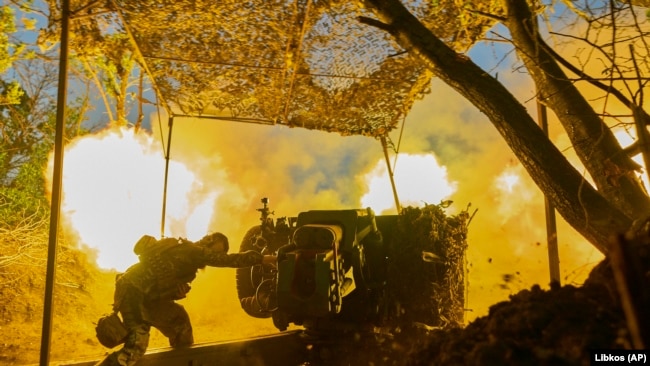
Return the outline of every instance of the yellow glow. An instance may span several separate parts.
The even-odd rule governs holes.
[[[506,168],[502,173],[495,177],[493,184],[493,204],[496,206],[494,211],[499,214],[493,218],[499,218],[502,224],[512,219],[520,221],[517,226],[525,226],[525,221],[530,220],[537,221],[530,218],[531,213],[540,209],[532,208],[539,204],[543,204],[543,196],[537,187],[528,176],[522,165],[516,165],[511,167]],[[539,229],[531,222],[531,226],[535,228],[528,232],[530,233],[535,232]],[[513,227],[509,227],[507,231],[512,231]]]
[[[68,145],[64,154],[62,214],[84,244],[97,250],[99,267],[123,270],[138,260],[132,250],[133,245],[144,233],[160,238],[165,159],[162,148],[152,137],[142,132],[136,135],[133,129],[121,128],[111,128],[96,134],[81,137]],[[183,236],[195,241],[205,234],[213,213],[212,208],[219,192],[202,192],[202,182],[182,164],[170,160],[167,200],[165,236]]]
[[[621,129],[614,132],[616,138],[622,146],[626,147],[630,145],[636,141],[636,134],[633,134],[633,131],[628,131]],[[646,190],[650,191],[650,183],[648,180],[648,175],[645,171],[645,165],[641,154],[636,155],[631,158],[642,167],[643,171],[639,175],[646,188]]]
[[[506,171],[496,179],[496,184],[498,188],[506,192],[511,193],[513,192],[513,188],[520,182],[519,176],[511,172]]]
[[[441,201],[450,197],[456,190],[456,182],[450,182],[447,173],[446,167],[439,165],[434,155],[399,154],[394,172],[394,179],[401,207],[410,206],[421,207],[425,204],[437,204]],[[385,160],[378,161],[372,171],[364,176],[364,180],[367,184],[368,190],[361,198],[361,207],[370,207],[378,214],[390,212],[395,213],[395,203],[389,175]]]

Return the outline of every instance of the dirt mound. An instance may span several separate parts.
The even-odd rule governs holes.
[[[640,342],[647,344],[647,334],[635,337],[631,329],[638,325],[642,329],[647,329],[650,289],[650,267],[648,238],[641,241],[625,242],[622,246],[628,253],[623,264],[619,261],[607,259],[596,266],[583,286],[554,286],[549,290],[542,290],[538,285],[511,296],[509,301],[500,302],[491,307],[487,316],[479,318],[463,328],[430,332],[425,336],[411,338],[417,345],[405,364],[413,365],[590,365],[590,351],[609,349],[635,349]],[[625,270],[636,267],[636,274],[627,276],[628,295],[633,294],[631,298],[621,293],[620,270],[617,265]],[[626,317],[625,306],[629,312],[631,303],[636,305],[636,321],[632,325]]]
[[[438,330],[416,324],[393,334],[375,335],[366,339],[353,337],[342,347],[315,349],[313,364],[342,365],[346,364],[367,365],[590,365],[590,350],[605,349],[634,349],[640,340],[648,345],[648,312],[650,308],[650,238],[624,244],[628,254],[618,259],[614,254],[593,269],[584,286],[554,286],[548,291],[535,286],[511,296],[509,300],[493,305],[486,316],[477,319],[464,327]],[[114,273],[99,270],[94,263],[94,258],[87,253],[63,247],[60,252],[55,296],[52,359],[72,359],[87,355],[98,355],[104,351],[94,336],[93,322],[111,307]],[[0,278],[0,331],[12,335],[0,344],[0,363],[4,365],[23,365],[37,362],[40,343],[44,270],[42,266],[31,266],[21,263],[15,266],[6,266]],[[634,334],[634,324],[629,321],[630,308],[636,313],[641,334]],[[345,353],[340,363],[331,356]],[[628,287],[627,294],[621,291],[621,282]],[[330,359],[323,359],[322,354],[329,354]]]
[[[396,366],[437,365],[507,366],[538,365],[590,365],[590,352],[594,350],[634,349],[629,324],[622,307],[622,297],[615,283],[615,277],[607,259],[594,268],[585,284],[581,286],[554,286],[546,291],[537,285],[511,296],[509,300],[492,305],[487,316],[478,318],[466,326],[447,329],[436,329],[416,324],[409,329],[372,340],[365,339],[355,340],[325,350],[329,358],[321,358],[322,351],[318,349],[309,365],[392,365]],[[644,274],[646,281],[650,278],[648,257],[640,256],[646,265]],[[646,283],[639,282],[648,296],[650,289]],[[335,360],[330,355],[339,355]]]
[[[410,364],[417,365],[589,365],[589,350],[622,348],[625,344],[624,337],[626,331],[625,320],[622,313],[605,286],[592,285],[580,287],[566,286],[545,291],[536,286],[512,296],[510,300],[493,305],[487,316],[477,319],[464,328],[432,333],[424,349],[412,356]]]

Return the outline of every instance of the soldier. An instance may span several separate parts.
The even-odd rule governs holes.
[[[150,327],[155,327],[168,338],[171,347],[181,347],[193,345],[193,337],[190,319],[184,307],[175,301],[186,297],[190,289],[190,284],[195,278],[198,270],[207,266],[240,268],[258,265],[275,265],[276,257],[252,251],[231,254],[227,254],[229,247],[227,237],[220,233],[214,233],[205,236],[196,243],[183,239],[166,238],[161,240],[145,235],[135,244],[134,251],[139,257],[139,261],[117,277],[113,307],[121,316],[128,332],[123,348],[110,354],[95,366],[133,366],[143,356],[148,346]]]

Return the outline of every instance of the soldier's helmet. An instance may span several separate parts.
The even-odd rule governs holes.
[[[206,235],[197,242],[197,244],[202,246],[227,253],[229,249],[229,245],[228,238],[224,234],[217,232]]]

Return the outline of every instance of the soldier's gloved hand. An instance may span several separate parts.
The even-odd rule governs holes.
[[[273,255],[264,255],[263,257],[262,264],[266,266],[277,267],[277,257]]]
[[[188,292],[190,291],[191,287],[188,283],[182,283],[177,285],[177,290],[176,294],[175,299],[181,299],[185,298]]]

